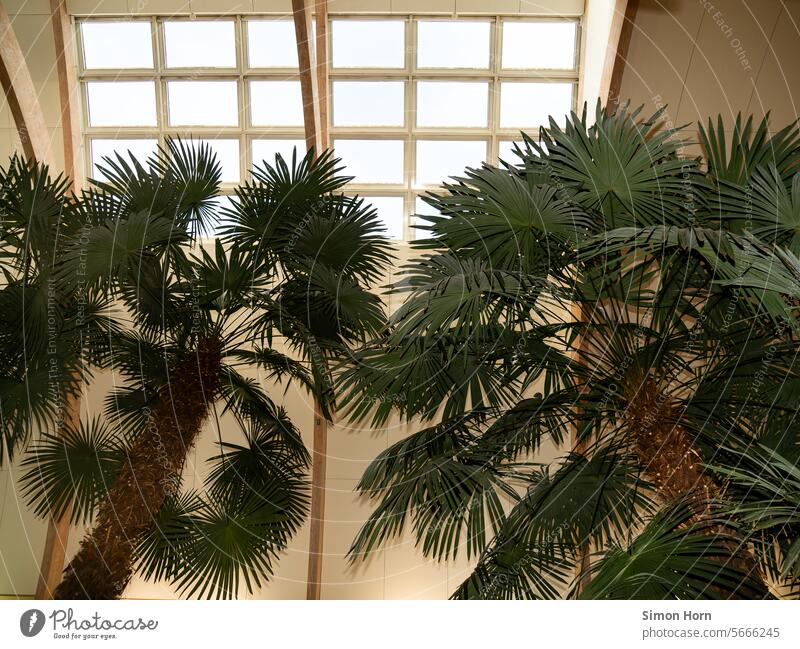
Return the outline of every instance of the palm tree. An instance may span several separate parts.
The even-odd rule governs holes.
[[[408,294],[384,335],[364,347],[343,380],[344,402],[354,417],[383,422],[394,409],[423,428],[380,454],[365,472],[358,489],[377,505],[351,546],[355,561],[410,528],[424,555],[446,560],[463,551],[477,562],[473,573],[452,595],[457,598],[764,597],[774,592],[775,562],[797,567],[796,519],[781,518],[778,507],[756,521],[753,502],[737,502],[733,483],[747,484],[733,460],[720,464],[720,452],[733,438],[770,444],[763,427],[779,426],[782,443],[797,447],[795,392],[798,386],[796,301],[800,293],[800,268],[794,236],[800,186],[800,134],[795,124],[770,137],[767,122],[737,121],[731,148],[725,143],[723,123],[701,131],[707,160],[681,157],[677,133],[659,128],[660,112],[644,120],[626,107],[611,112],[598,107],[594,123],[573,113],[562,128],[552,120],[536,142],[526,134],[516,150],[519,163],[468,170],[425,199],[441,216],[424,216],[430,237],[416,244],[422,254],[410,263],[394,289]],[[542,464],[537,458],[545,442],[563,450],[558,461]],[[757,545],[753,531],[769,526],[769,535]],[[777,481],[763,486],[762,506]]]
[[[282,158],[253,172],[253,181],[237,189],[237,197],[227,209],[218,206],[220,168],[207,147],[172,141],[145,167],[132,159],[105,160],[104,179],[83,196],[83,206],[98,225],[65,253],[66,277],[82,264],[89,285],[101,287],[118,301],[128,318],[128,328],[111,339],[112,363],[125,382],[107,398],[106,419],[86,423],[62,441],[47,436],[31,450],[23,480],[31,503],[41,511],[44,503],[72,503],[74,520],[95,520],[55,592],[58,598],[118,598],[136,570],[148,578],[169,580],[186,596],[236,597],[242,579],[250,592],[270,576],[277,556],[308,514],[307,452],[299,433],[284,411],[246,370],[260,368],[269,379],[297,381],[326,404],[332,386],[309,350],[321,320],[343,351],[347,340],[361,340],[384,322],[379,300],[363,283],[376,276],[388,253],[375,211],[359,200],[331,194],[346,182],[330,155],[286,162]],[[213,458],[203,492],[181,490],[181,476],[186,457],[211,415],[218,419],[220,453]],[[216,227],[222,234],[210,251],[198,245],[198,237]],[[228,412],[233,423],[220,423],[219,416]],[[284,339],[296,357],[282,351]]]
[[[17,453],[25,448],[34,433],[43,426],[61,427],[68,417],[67,401],[79,393],[79,386],[93,366],[102,365],[106,360],[108,336],[115,330],[113,321],[106,314],[108,304],[104,295],[81,282],[65,282],[60,272],[60,260],[69,244],[81,235],[85,222],[78,203],[67,193],[68,181],[62,177],[52,178],[46,165],[27,161],[15,154],[6,168],[0,168],[0,256],[3,277],[0,300],[3,316],[0,326],[0,409],[0,463],[12,461]]]
[[[78,202],[70,192],[68,179],[51,177],[46,166],[14,156],[6,168],[0,168],[0,262],[3,278],[0,290],[0,306],[3,316],[0,328],[0,466],[24,451],[37,432],[46,429],[65,434],[80,418],[81,388],[90,379],[92,371],[107,363],[108,338],[116,329],[113,319],[107,316],[107,296],[82,282],[66,283],[60,275],[60,261],[69,244],[92,224],[85,220]],[[51,521],[36,596],[50,597],[53,582],[63,566],[63,547],[68,520],[62,516],[50,519],[49,512],[42,513]]]
[[[279,335],[310,367],[314,409],[314,430],[311,499],[311,535],[308,589],[309,598],[318,598],[324,518],[327,425],[332,422],[336,408],[335,397],[336,367],[351,361],[350,345],[375,335],[386,325],[379,298],[365,289],[380,280],[392,257],[388,241],[379,235],[382,230],[375,211],[358,198],[354,200],[337,193],[351,177],[335,176],[330,153],[325,153],[311,166],[308,161],[314,152],[309,152],[303,164],[309,166],[307,186],[297,184],[296,178],[302,174],[278,162],[275,169],[254,172],[258,185],[247,185],[238,194],[239,201],[230,223],[221,230],[225,236],[248,247],[256,255],[263,255],[281,270],[282,282],[275,288],[271,298],[260,303],[262,314],[254,320],[255,329],[263,336]]]

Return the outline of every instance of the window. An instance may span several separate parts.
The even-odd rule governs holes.
[[[417,127],[486,127],[488,118],[488,82],[418,81],[417,86]]]
[[[386,234],[393,239],[402,239],[404,234],[404,198],[397,196],[364,196],[365,203],[370,203],[375,209],[386,230]]]
[[[210,149],[214,152],[221,167],[221,181],[224,183],[239,183],[241,179],[240,170],[240,151],[238,139],[214,139],[210,140],[196,140],[197,142],[208,145]]]
[[[298,62],[294,24],[292,20],[248,20],[246,24],[249,64],[250,68],[298,68]]]
[[[355,184],[393,184],[402,185],[404,181],[404,144],[403,140],[357,139],[336,139],[333,144],[337,157],[341,157],[347,166],[345,171],[346,175],[353,175]]]
[[[437,186],[448,180],[455,175],[462,175],[467,167],[480,167],[487,157],[487,144],[485,140],[463,141],[439,140],[421,140],[417,142],[416,155],[417,167],[416,186]]]
[[[577,84],[576,51],[578,21],[553,18],[536,20],[499,17],[446,19],[432,17],[383,20],[333,16],[331,23],[332,50],[331,87],[331,132],[336,153],[354,179],[348,189],[371,198],[396,196],[406,208],[401,238],[411,240],[421,235],[413,229],[419,194],[434,190],[451,176],[461,175],[466,167],[479,167],[484,161],[497,162],[502,151],[507,158],[514,141],[520,141],[520,129],[536,137],[539,124],[547,123],[547,115],[563,116],[574,108],[574,91]]]
[[[86,89],[87,95],[89,124],[93,127],[138,126],[157,126],[155,84],[151,81],[103,81],[88,83]]]
[[[419,21],[417,36],[417,68],[463,68],[488,69],[490,62],[490,47],[491,23],[487,21]]]
[[[403,126],[405,117],[404,90],[405,84],[401,81],[333,81],[333,126]]]
[[[233,81],[169,81],[167,85],[169,113],[169,122],[171,126],[237,126],[238,120],[237,82]]]
[[[508,20],[503,23],[502,69],[524,69],[528,68],[551,69],[571,69],[575,67],[576,33],[576,23],[560,21],[537,22]]]
[[[332,53],[331,62],[333,68],[404,68],[406,47],[405,38],[405,20],[332,20],[332,22],[331,37]]]
[[[330,132],[332,145],[352,180],[345,191],[371,199],[392,236],[409,240],[419,235],[412,230],[421,193],[436,190],[445,180],[483,162],[516,161],[510,150],[523,129],[535,138],[539,127],[553,114],[558,120],[574,108],[579,21],[573,19],[488,16],[477,18],[394,16],[348,17],[330,16]],[[300,157],[306,150],[294,24],[289,15],[271,15],[188,18],[78,19],[80,77],[85,107],[84,130],[87,173],[97,178],[97,165],[103,157],[129,151],[144,161],[168,135],[207,142],[217,152],[222,168],[224,193],[231,194],[235,184],[246,180],[253,165],[273,164],[278,153],[289,163],[295,149]]]
[[[167,68],[236,68],[236,45],[233,21],[207,20],[182,20],[164,22],[165,62]]]
[[[272,166],[275,164],[276,154],[280,154],[287,164],[291,164],[292,157],[296,149],[298,159],[301,159],[307,151],[305,141],[301,139],[256,139],[251,142],[253,164],[263,166],[265,162]]]
[[[508,128],[529,129],[548,124],[549,116],[553,116],[557,121],[569,113],[573,106],[573,84],[569,83],[543,82],[502,82],[501,86],[500,101],[500,128]]]
[[[99,165],[107,166],[106,158],[110,158],[116,163],[118,153],[129,163],[131,155],[143,165],[157,150],[158,141],[152,138],[132,139],[96,139],[92,140],[90,155],[92,176],[99,179],[106,177],[97,170]]]
[[[83,63],[86,69],[153,69],[153,55],[151,31],[151,23],[147,21],[94,21],[81,23]]]
[[[271,81],[250,81],[250,97],[251,123],[255,126],[303,126],[303,107],[300,81]]]

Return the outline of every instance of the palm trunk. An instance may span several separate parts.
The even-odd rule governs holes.
[[[152,526],[166,497],[177,490],[186,456],[202,427],[219,386],[221,347],[218,340],[208,339],[200,342],[196,352],[188,355],[170,375],[170,384],[161,390],[147,424],[131,450],[128,460],[99,510],[95,527],[82,541],[79,551],[70,563],[55,593],[56,599],[115,599],[121,596],[133,574],[133,556],[137,542]]]
[[[690,495],[697,504],[699,511],[707,511],[708,503],[722,500],[722,489],[704,470],[702,458],[694,445],[689,433],[679,425],[680,415],[660,393],[654,384],[644,379],[634,382],[636,387],[630,399],[629,420],[633,436],[631,449],[644,469],[644,476],[655,488],[657,501],[668,502]],[[713,527],[709,531],[730,538],[722,543],[730,550],[729,564],[738,569],[754,583],[764,582],[764,577],[754,557],[747,548],[731,531],[721,524]],[[754,594],[743,580],[736,592],[720,592],[727,597],[753,598]]]

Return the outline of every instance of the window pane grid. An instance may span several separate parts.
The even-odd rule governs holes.
[[[393,232],[398,232],[396,198],[402,199],[404,210],[402,230],[404,240],[414,240],[413,222],[419,195],[436,189],[446,178],[433,179],[437,168],[444,169],[435,157],[417,159],[434,151],[476,152],[483,145],[488,163],[497,164],[499,157],[508,160],[511,143],[520,140],[520,128],[535,136],[536,124],[519,124],[525,98],[538,95],[539,83],[560,85],[562,91],[542,95],[559,99],[552,112],[574,109],[578,77],[577,67],[580,20],[573,18],[535,18],[499,15],[452,18],[428,15],[355,16],[331,15],[329,25],[331,61],[329,94],[331,147],[338,141],[374,140],[382,155],[403,157],[386,161],[387,178],[377,175],[362,182],[352,181],[346,193],[375,198],[384,207]],[[284,89],[283,98],[293,97],[286,82],[298,82],[295,53],[286,53],[286,41],[293,43],[293,23],[284,15],[202,17],[202,21],[233,23],[236,67],[187,67],[167,67],[165,26],[183,19],[151,17],[153,68],[89,68],[85,62],[82,26],[110,19],[85,19],[77,22],[83,92],[85,169],[92,174],[91,140],[98,139],[104,152],[114,148],[108,140],[163,141],[169,135],[225,143],[230,164],[235,140],[239,151],[239,174],[226,169],[223,191],[229,193],[237,179],[246,180],[251,167],[277,152],[287,155],[295,143],[305,143],[301,116],[289,119],[290,109],[282,103],[279,110],[265,108],[263,91],[267,88]],[[156,124],[90,125],[88,87],[90,82],[150,81],[155,87]],[[225,81],[236,83],[236,114],[215,127],[201,120],[194,125],[171,124],[170,83]],[[338,52],[339,66],[333,60],[336,32],[345,34],[370,21],[388,24],[387,38],[395,40],[401,31],[405,46],[401,59],[396,52],[376,59],[388,67],[362,67],[363,51]],[[488,54],[469,57],[475,68],[447,67],[460,64],[445,51],[420,52],[420,29],[428,31],[427,39],[469,23],[464,32],[467,36],[488,28]],[[573,52],[548,53],[541,68],[523,67],[536,58],[536,47],[530,52],[519,49],[526,33],[549,33],[548,23],[557,25],[557,34],[574,33]],[[455,112],[452,120],[435,103],[448,98],[447,82],[454,91],[486,88],[485,114],[471,106],[466,118]],[[362,87],[367,98],[371,83],[393,91],[391,101],[402,102],[402,109],[385,103],[370,121],[367,110],[357,105]],[[272,50],[257,33],[273,33],[276,45]],[[336,99],[336,87],[343,88],[351,96]],[[503,38],[507,25],[512,38],[505,45]],[[126,22],[148,23],[139,17]],[[139,44],[140,59],[144,61],[143,46]],[[573,68],[561,66],[571,59]],[[133,149],[146,150],[144,144]]]

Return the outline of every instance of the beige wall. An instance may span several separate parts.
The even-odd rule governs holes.
[[[620,93],[621,100],[630,99],[633,105],[645,104],[648,111],[667,104],[669,118],[678,126],[719,114],[730,125],[738,112],[760,116],[770,109],[773,127],[781,127],[797,118],[800,99],[800,69],[797,64],[797,53],[800,40],[800,0],[641,0],[631,41]]]

